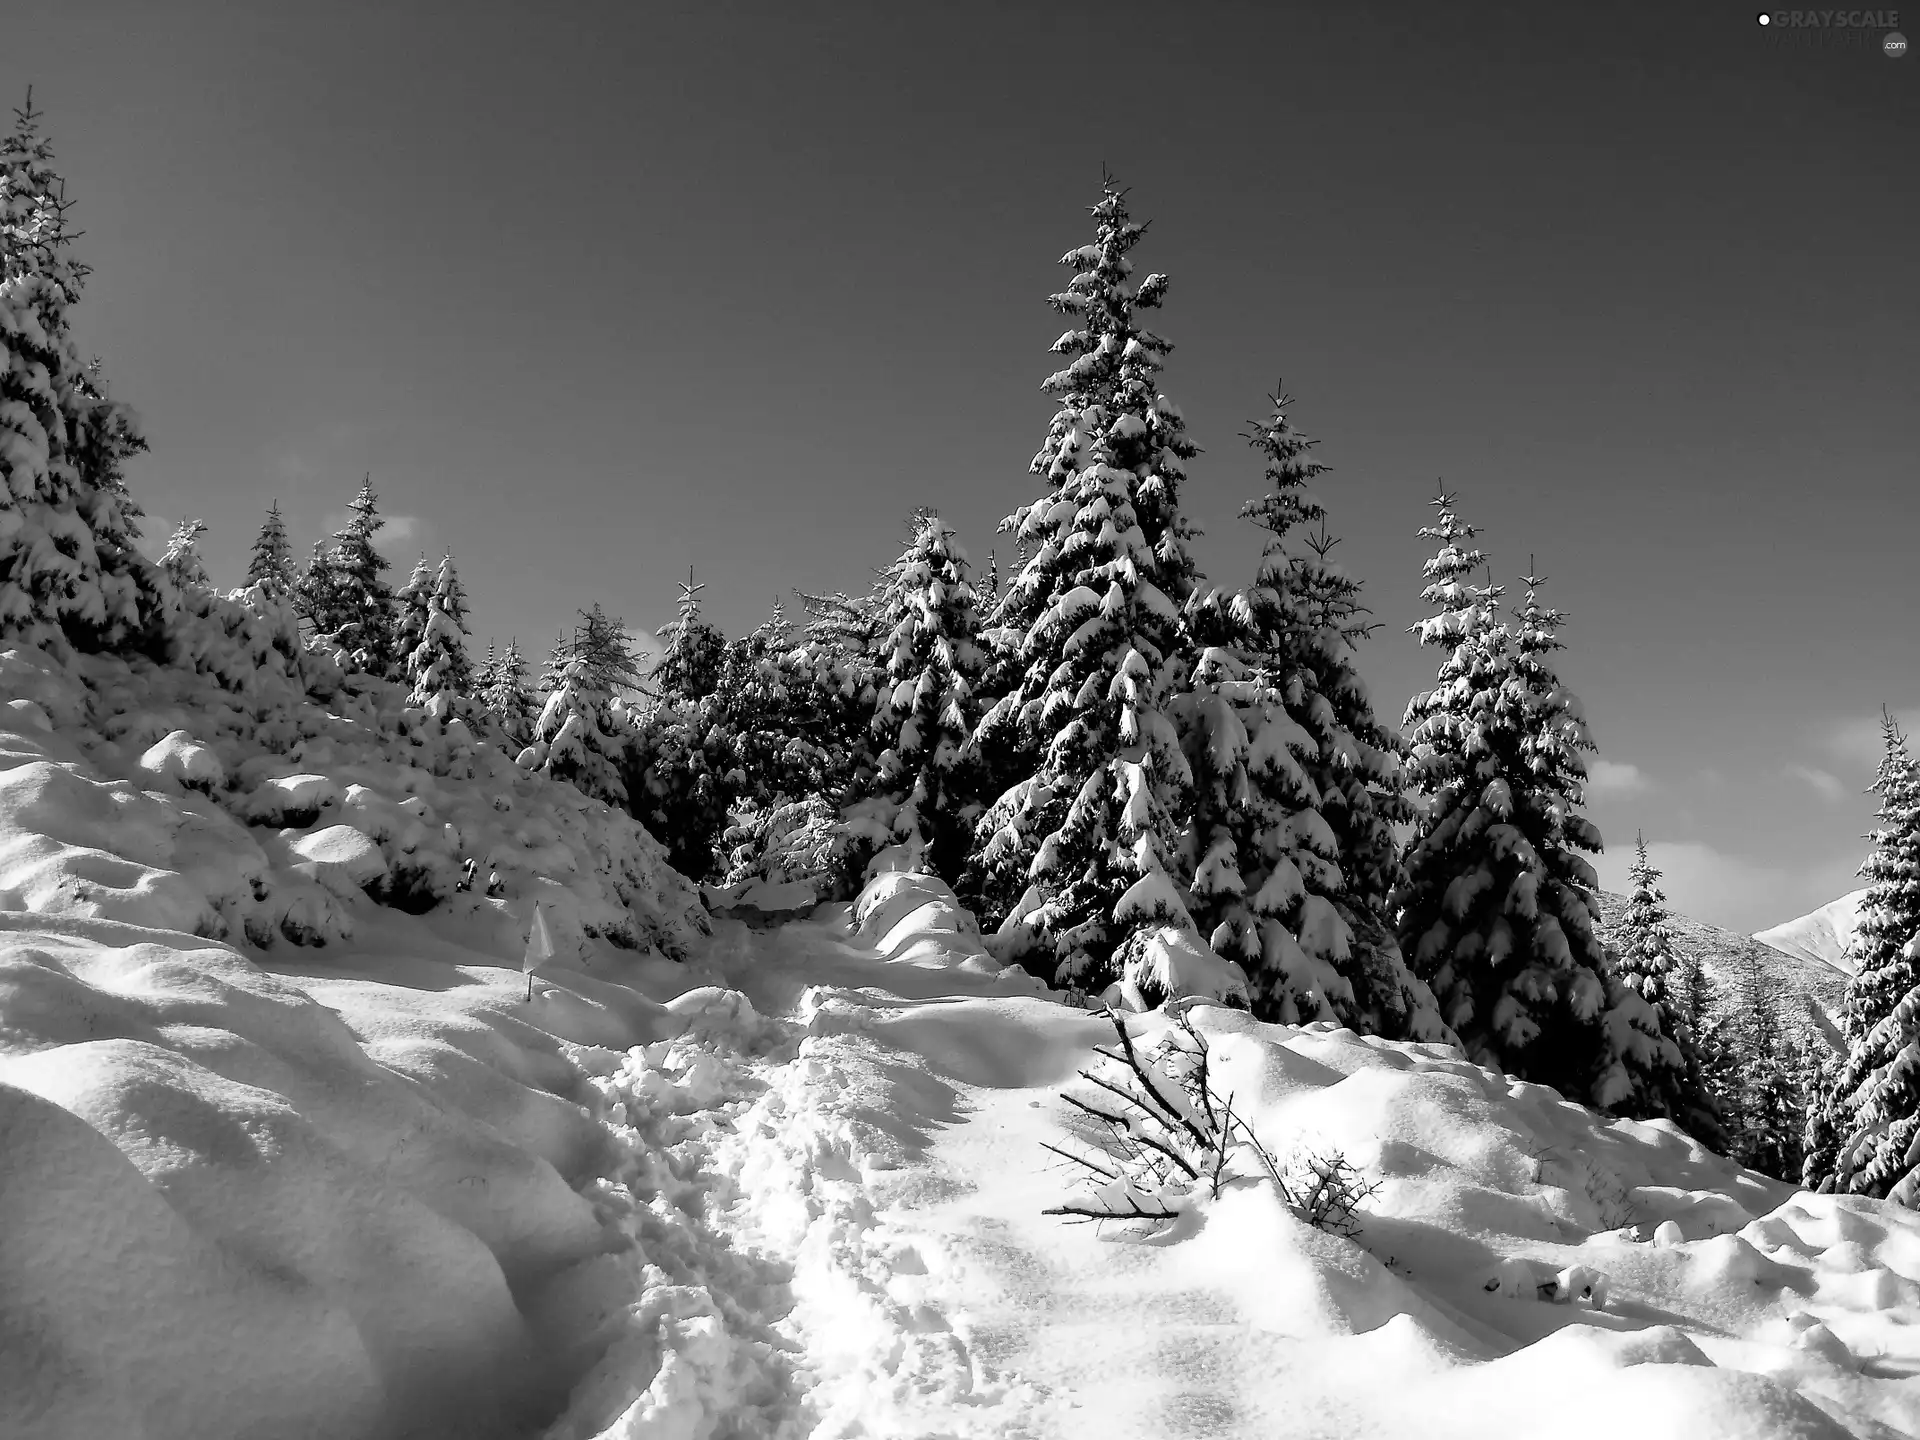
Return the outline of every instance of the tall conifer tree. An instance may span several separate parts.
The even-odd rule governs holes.
[[[465,604],[452,555],[448,550],[436,570],[426,602],[426,614],[416,646],[405,659],[406,675],[412,686],[408,703],[418,706],[430,705],[438,695],[464,695],[470,692],[473,682],[466,644]]]
[[[122,470],[127,459],[147,448],[130,410],[110,400],[97,364],[84,364],[72,334],[72,316],[89,270],[72,256],[64,183],[52,169],[52,148],[41,135],[30,92],[11,133],[0,141],[0,638],[92,651],[143,648],[159,643],[170,588],[158,568],[138,553],[138,509],[127,495]]]
[[[1576,701],[1550,666],[1561,617],[1537,602],[1538,577],[1527,577],[1528,597],[1517,631],[1509,631],[1496,609],[1500,588],[1460,584],[1484,558],[1459,546],[1472,537],[1444,493],[1435,501],[1439,521],[1421,535],[1441,541],[1423,595],[1440,613],[1415,628],[1423,642],[1446,650],[1439,686],[1408,706],[1413,741],[1409,775],[1424,804],[1408,854],[1398,920],[1401,943],[1472,1058],[1608,1110],[1642,1110],[1658,1102],[1656,1075],[1684,1063],[1648,1004],[1614,980],[1593,922],[1596,874],[1578,852],[1599,850],[1599,834],[1581,814],[1583,753],[1593,748]]]
[[[1709,1090],[1700,1052],[1699,1013],[1705,1006],[1704,980],[1695,961],[1692,974],[1675,948],[1665,896],[1659,887],[1661,873],[1650,861],[1643,835],[1636,833],[1636,857],[1630,869],[1629,905],[1621,931],[1616,973],[1621,983],[1653,1007],[1662,1033],[1680,1050],[1680,1069],[1659,1072],[1666,1088],[1659,1110],[1710,1145],[1725,1145],[1726,1135]]]
[[[284,601],[292,595],[295,583],[289,543],[284,521],[276,500],[272,503],[253,546],[246,577],[248,586],[261,586],[272,599]]]
[[[1920,1208],[1920,1173],[1913,1166],[1920,1153],[1920,771],[1896,722],[1883,711],[1883,756],[1872,791],[1880,797],[1879,826],[1869,835],[1874,847],[1859,874],[1869,882],[1847,957],[1853,968],[1840,1018],[1850,1050],[1817,1116],[1808,1122],[1811,1145],[1802,1178],[1821,1190],[1889,1197]]]
[[[984,658],[978,642],[977,597],[969,578],[967,560],[952,530],[937,515],[924,514],[908,549],[888,570],[878,606],[880,697],[872,721],[880,793],[899,805],[895,838],[920,845],[929,868],[951,881],[957,878],[982,803],[975,764],[964,748],[978,715],[977,686]]]
[[[198,549],[199,541],[209,528],[205,521],[197,518],[181,521],[170,537],[160,561],[160,568],[178,591],[211,591],[212,582]]]
[[[1189,606],[1190,625],[1204,649],[1193,693],[1180,709],[1187,757],[1196,777],[1196,805],[1188,846],[1194,916],[1217,952],[1239,962],[1250,977],[1254,1014],[1295,1024],[1322,1018],[1400,1038],[1449,1039],[1428,988],[1410,973],[1392,936],[1387,905],[1397,866],[1391,825],[1405,813],[1396,743],[1375,718],[1354,666],[1352,641],[1365,634],[1357,590],[1326,558],[1325,507],[1307,486],[1327,470],[1286,416],[1289,399],[1276,391],[1272,413],[1247,436],[1265,463],[1266,492],[1240,512],[1268,534],[1255,584],[1238,595],[1197,594]],[[1318,546],[1302,534],[1310,523],[1323,527]]]
[[[1033,772],[999,798],[982,821],[980,859],[990,876],[982,888],[991,901],[1024,883],[1024,932],[1038,942],[1022,959],[1059,983],[1097,990],[1130,959],[1129,942],[1159,924],[1191,927],[1175,872],[1192,780],[1167,706],[1192,675],[1193,659],[1180,616],[1197,576],[1187,546],[1193,532],[1178,503],[1187,460],[1197,453],[1178,410],[1158,386],[1169,344],[1139,322],[1165,298],[1167,279],[1155,273],[1134,285],[1131,253],[1146,231],[1128,216],[1124,193],[1109,180],[1092,211],[1096,238],[1061,258],[1075,276],[1051,302],[1071,323],[1051,348],[1068,362],[1044,386],[1060,402],[1045,442],[1030,466],[1044,492],[1003,522],[1033,553],[1002,594],[993,622],[1003,632],[1011,689],[984,718],[980,736],[990,748],[1004,731]]]

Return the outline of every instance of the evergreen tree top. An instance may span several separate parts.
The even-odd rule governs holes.
[[[682,624],[690,624],[701,617],[701,603],[698,598],[699,592],[707,588],[704,582],[695,583],[694,570],[690,565],[687,582],[676,582],[681,593],[677,602],[677,614]]]
[[[459,580],[453,554],[450,548],[444,551],[443,556],[435,570],[431,591],[441,602],[447,613],[464,626],[467,612],[467,595]]]
[[[1421,598],[1428,603],[1440,606],[1445,612],[1458,612],[1472,608],[1479,598],[1473,588],[1461,585],[1459,581],[1487,564],[1485,553],[1478,549],[1460,549],[1461,542],[1471,540],[1480,533],[1476,528],[1460,522],[1455,507],[1459,495],[1446,493],[1443,488],[1430,503],[1437,511],[1436,522],[1417,531],[1420,538],[1437,540],[1442,544],[1439,552],[1423,566],[1423,574],[1429,583],[1421,592]]]
[[[623,618],[609,615],[597,601],[590,608],[577,611],[579,620],[570,639],[565,637],[556,649],[562,679],[567,675],[572,662],[583,662],[588,683],[595,689],[610,695],[622,691],[644,691],[646,677],[635,651],[633,638]]]
[[[195,518],[181,521],[172,534],[160,561],[161,568],[179,589],[209,588],[212,583],[198,550],[199,541],[209,528],[204,520]]]
[[[1065,549],[1073,518],[1058,512],[1056,500],[1071,499],[1095,535],[1111,519],[1101,548],[1125,552],[1113,558],[1128,573],[1147,577],[1176,605],[1185,604],[1196,579],[1188,544],[1197,532],[1178,505],[1187,460],[1198,454],[1177,406],[1158,390],[1158,375],[1172,346],[1136,323],[1135,310],[1158,307],[1167,289],[1166,277],[1152,274],[1135,289],[1129,285],[1130,251],[1146,231],[1127,217],[1124,194],[1108,176],[1094,213],[1096,242],[1065,253],[1060,262],[1077,271],[1066,290],[1050,298],[1054,308],[1079,320],[1049,348],[1071,362],[1047,378],[1042,388],[1060,401],[1046,440],[1030,464],[1030,472],[1046,480],[1049,493],[1005,518],[1000,527],[1036,549],[1006,587],[995,614],[994,624],[1028,630],[1058,590],[1072,588]]]
[[[1879,796],[1878,826],[1866,836],[1874,847],[1858,873],[1868,882],[1847,954],[1852,970],[1843,1012],[1843,1028],[1856,1044],[1888,1016],[1920,979],[1920,948],[1910,944],[1920,932],[1920,768],[1909,751],[1907,739],[1890,712],[1882,710],[1883,755],[1869,793]]]
[[[1326,511],[1321,501],[1306,486],[1330,468],[1308,453],[1318,443],[1295,430],[1286,413],[1293,401],[1278,384],[1271,399],[1272,413],[1266,421],[1252,423],[1246,437],[1253,448],[1265,458],[1266,495],[1244,503],[1239,515],[1273,534],[1266,553],[1275,554],[1281,541],[1299,527],[1326,521]]]
[[[30,274],[52,289],[45,299],[61,309],[76,302],[89,268],[72,257],[69,247],[74,234],[68,230],[64,181],[54,172],[52,143],[40,134],[41,112],[34,108],[30,87],[24,105],[14,108],[15,129],[0,142],[0,280],[13,281]]]
[[[1649,908],[1663,908],[1666,898],[1657,883],[1662,873],[1651,863],[1642,832],[1636,832],[1636,854],[1629,871],[1631,890],[1630,901]]]
[[[1564,642],[1558,638],[1558,630],[1567,618],[1562,611],[1540,604],[1538,591],[1546,582],[1546,578],[1533,573],[1537,568],[1530,557],[1529,574],[1519,578],[1526,589],[1525,604],[1513,612],[1519,623],[1516,639],[1518,649],[1524,654],[1537,654],[1545,651],[1564,648]]]
[[[293,582],[289,543],[284,522],[276,500],[272,503],[254,543],[246,577],[249,584],[262,585],[279,595],[291,590]]]
[[[362,485],[348,508],[353,513],[354,519],[350,524],[355,524],[369,536],[385,524],[377,512],[377,496],[373,489],[369,472],[364,476]]]

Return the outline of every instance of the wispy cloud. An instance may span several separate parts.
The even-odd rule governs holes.
[[[1872,774],[1883,754],[1882,721],[1878,714],[1829,720],[1817,727],[1812,736],[1816,749],[1848,770]],[[1920,729],[1920,707],[1894,710],[1894,718],[1904,733],[1910,736]]]
[[[375,538],[376,547],[393,559],[395,552],[411,549],[432,549],[429,540],[433,533],[432,527],[424,517],[404,514],[382,514],[383,525]],[[347,525],[353,515],[348,509],[327,512],[321,524],[328,534],[336,533]]]
[[[1837,777],[1826,770],[1797,763],[1786,765],[1783,773],[1790,777],[1804,782],[1830,803],[1836,803],[1848,797],[1849,787]]]
[[[1589,768],[1587,790],[1593,797],[1640,794],[1650,788],[1650,783],[1642,770],[1631,763],[1615,762],[1602,759],[1594,761]]]
[[[156,562],[160,559],[178,522],[171,518],[148,510],[140,517],[141,536],[136,546],[139,553],[149,560]]]

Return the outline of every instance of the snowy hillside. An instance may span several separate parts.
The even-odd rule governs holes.
[[[1852,974],[1845,955],[1857,921],[1860,905],[1867,892],[1864,887],[1840,897],[1801,917],[1756,933],[1754,939],[1777,950],[1827,965],[1846,974]]]
[[[883,873],[859,900],[768,931],[710,918],[633,822],[398,706],[399,690],[375,681],[309,701],[290,677],[240,696],[203,676],[88,660],[77,677],[18,647],[0,661],[0,1062],[0,1428],[7,1437],[299,1437],[995,1437],[1520,1435],[1665,1436],[1889,1436],[1920,1431],[1920,1219],[1884,1202],[1804,1196],[1710,1155],[1669,1125],[1611,1121],[1433,1046],[1272,1024],[1207,1004],[1186,1012],[1209,1051],[1215,1091],[1282,1165],[1340,1155],[1366,1187],[1351,1238],[1309,1227],[1256,1169],[1166,1197],[1178,1218],[1134,1229],[1046,1217],[1079,1183],[1057,1149],[1084,1154],[1091,1137],[1063,1095],[1089,1096],[1115,1030],[986,955],[971,917],[930,877]],[[528,987],[517,968],[532,900],[549,900],[559,953]],[[1140,1054],[1155,1054],[1176,1020],[1158,1011],[1124,1021]]]
[[[1823,961],[1763,943],[1759,938],[1741,935],[1674,913],[1669,921],[1677,945],[1698,957],[1716,982],[1730,985],[1750,970],[1764,978],[1779,995],[1810,998],[1829,1014],[1835,1010],[1844,994],[1845,976]],[[1601,890],[1598,894],[1600,927],[1603,933],[1616,935],[1625,918],[1628,902],[1624,896]]]

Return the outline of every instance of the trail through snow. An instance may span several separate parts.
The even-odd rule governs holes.
[[[1039,1146],[1074,1138],[1059,1092],[1112,1033],[1108,1022],[1036,994],[1024,976],[997,973],[964,928],[850,927],[833,913],[765,933],[722,924],[710,958],[726,984],[669,1003],[687,1026],[677,1037],[604,1062],[596,1083],[627,1160],[594,1196],[636,1238],[647,1260],[603,1259],[608,1350],[548,1439],[819,1436],[923,1440],[1425,1435],[1709,1437],[1893,1436],[1920,1433],[1920,1353],[1908,1324],[1920,1305],[1920,1228],[1881,1205],[1805,1196],[1738,1171],[1665,1127],[1606,1122],[1544,1090],[1481,1071],[1441,1047],[1394,1046],[1338,1031],[1266,1027],[1222,1009],[1203,1019],[1222,1073],[1269,1133],[1333,1138],[1381,1182],[1358,1243],[1309,1229],[1262,1187],[1234,1189],[1157,1237],[1046,1218],[1071,1181]],[[1530,1282],[1573,1263],[1593,1265],[1614,1287],[1606,1310],[1539,1302]],[[1487,1290],[1514,1265],[1530,1279],[1522,1298]],[[612,1281],[642,1275],[639,1304]]]
[[[872,980],[872,961],[830,924],[805,923],[766,933],[724,921],[709,960],[740,989],[696,988],[667,1005],[685,1024],[677,1036],[629,1052],[585,1054],[621,1159],[614,1173],[589,1188],[598,1210],[635,1240],[636,1249],[600,1258],[550,1297],[583,1346],[607,1348],[547,1440],[807,1436],[1046,1437],[1046,1396],[983,1361],[943,1306],[942,1257],[886,1219],[877,1200],[893,1175],[917,1191],[941,1184],[924,1167],[932,1131],[961,1120],[958,1091],[948,1082],[846,1028],[879,993],[809,983],[838,969]],[[974,971],[968,988],[1004,994],[1008,983]]]

